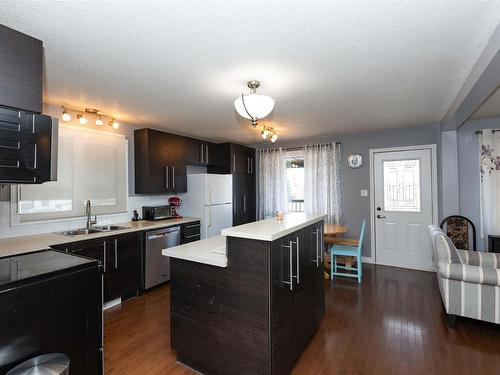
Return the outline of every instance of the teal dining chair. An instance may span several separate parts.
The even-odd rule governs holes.
[[[361,282],[362,272],[362,244],[364,236],[365,228],[366,224],[366,220],[363,220],[361,227],[360,234],[357,246],[352,246],[336,244],[332,245],[330,249],[330,266],[331,280],[335,276],[357,277],[359,283]],[[356,267],[342,266],[337,264],[336,256],[351,256],[357,258],[357,262]],[[344,270],[349,272],[339,272],[338,269]],[[353,274],[352,271],[357,271]]]

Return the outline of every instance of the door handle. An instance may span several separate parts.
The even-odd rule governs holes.
[[[295,277],[296,277],[297,283],[298,285],[300,282],[300,264],[299,259],[300,261],[299,237],[296,237],[296,243],[295,241],[296,247],[296,261],[297,273]]]
[[[205,145],[205,163],[208,164],[209,162],[209,145],[207,145],[209,144]]]
[[[293,291],[293,245],[292,247],[293,242],[291,241],[289,241],[289,245],[282,245],[282,247],[290,249],[289,250],[289,281],[283,281],[283,283],[288,284],[289,284],[290,291]]]
[[[175,166],[172,166],[172,186],[175,190]]]
[[[204,144],[201,144],[200,146],[201,150],[200,157],[200,162],[203,163],[204,159]]]
[[[103,269],[104,273],[105,273],[107,269],[106,262],[107,264],[106,259],[106,241],[103,241]]]
[[[384,216],[379,214],[378,216],[377,214],[377,218],[379,219],[383,219],[387,217]]]
[[[319,267],[319,252],[318,235],[318,230],[316,229],[317,230],[310,232],[316,236],[315,243],[316,241],[316,255],[315,259],[312,259],[311,262],[316,263],[316,266]]]
[[[165,168],[165,188],[168,188],[169,186],[169,168],[167,165]]]
[[[118,269],[118,249],[117,240],[115,237],[114,242],[114,253],[115,261],[114,263],[115,269]]]

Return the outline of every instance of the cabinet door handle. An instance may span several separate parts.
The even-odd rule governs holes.
[[[165,168],[165,188],[168,188],[169,186],[169,168],[167,165]]]
[[[243,207],[244,205],[243,210],[245,214],[246,212],[246,195],[244,195],[243,198]]]
[[[234,153],[233,155],[233,173],[235,173],[236,165],[236,157]]]
[[[236,211],[236,196],[233,196],[233,212],[235,215]]]
[[[318,231],[316,227],[316,230],[312,232],[310,232],[316,236],[315,242],[316,240],[316,258],[311,262],[315,262],[317,267],[319,267],[319,253],[318,236]]]
[[[290,249],[289,250],[289,281],[283,281],[284,284],[288,284],[291,292],[292,290],[293,292],[293,252],[292,241],[289,241],[289,245],[282,245],[282,247]]]
[[[196,224],[188,225],[185,226],[185,229],[196,228],[194,227],[199,227],[202,225],[199,223]]]
[[[248,156],[247,159],[247,174],[250,174],[250,162]]]
[[[187,239],[194,238],[196,237],[200,237],[200,234],[194,234],[192,235],[188,235],[184,237]]]
[[[209,162],[209,145],[205,145],[205,163],[208,164]]]
[[[320,238],[319,240],[320,244],[320,260],[321,264],[323,264],[323,260],[324,246],[324,238],[323,229],[324,231],[322,224],[319,228]]]
[[[250,158],[250,174],[253,174],[253,158]]]
[[[204,144],[201,144],[200,146],[201,150],[200,157],[199,159],[202,164],[204,160]]]
[[[299,246],[300,248],[299,241],[299,237],[296,237],[296,243],[295,241],[296,249],[296,264],[297,272],[295,276],[292,276],[296,278],[297,282],[297,284],[300,284],[300,261],[299,263],[300,257],[300,253]],[[291,245],[295,242],[291,241],[290,242]]]
[[[175,166],[172,166],[172,186],[175,190]]]
[[[117,240],[115,237],[114,242],[114,258],[115,256],[114,263],[115,269],[118,269],[118,247]]]
[[[107,269],[106,262],[107,264],[106,249],[106,241],[103,241],[103,270],[105,273]]]

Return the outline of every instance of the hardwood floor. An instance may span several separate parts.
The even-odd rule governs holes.
[[[319,330],[294,368],[293,374],[371,374],[500,374],[500,326],[467,319],[459,319],[456,330],[448,329],[444,320],[439,292],[434,273],[381,266],[364,265],[363,284],[359,285],[353,280],[341,278],[334,281],[325,281],[326,305],[326,314]],[[169,299],[170,287],[166,285],[150,291],[138,299],[133,299],[105,312],[105,374],[196,374],[176,362],[175,353],[170,350],[169,327]]]

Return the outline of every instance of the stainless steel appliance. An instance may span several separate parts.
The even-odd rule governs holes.
[[[159,205],[155,206],[143,206],[142,211],[142,216],[143,220],[160,220],[165,219],[172,218],[176,217],[176,215],[174,207],[169,205]]]
[[[175,226],[146,232],[146,261],[145,284],[145,288],[148,289],[166,281],[170,280],[170,258],[162,255],[162,251],[163,249],[176,246],[180,244],[180,226]]]

